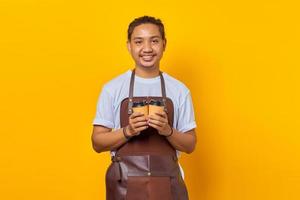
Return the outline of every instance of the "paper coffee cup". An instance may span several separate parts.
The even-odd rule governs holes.
[[[165,109],[164,108],[162,101],[158,100],[151,100],[149,103],[149,115],[154,115],[154,113],[161,112]]]
[[[144,102],[134,102],[133,105],[132,110],[133,108],[133,112],[138,112],[144,114],[146,117],[148,114],[148,107],[146,103]]]
[[[164,110],[164,106],[161,106],[149,105],[149,115],[154,115],[156,113],[162,112]]]
[[[133,109],[133,112],[137,112],[142,113],[146,116],[148,115],[148,110],[147,106],[143,106],[141,107],[135,107],[131,108]]]

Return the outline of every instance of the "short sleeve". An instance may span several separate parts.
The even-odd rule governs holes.
[[[179,107],[178,113],[179,111],[178,120],[177,127],[176,127],[178,131],[182,132],[186,132],[195,128],[196,128],[196,124],[195,120],[194,111],[192,100],[190,92],[188,92],[183,102]]]
[[[93,125],[100,125],[104,126],[108,128],[114,128],[113,104],[113,100],[111,96],[105,88],[105,86],[99,96],[97,104],[96,115],[93,121]]]

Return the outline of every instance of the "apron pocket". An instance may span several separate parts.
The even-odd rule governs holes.
[[[171,184],[170,177],[166,177],[158,176],[160,177],[152,176],[128,176],[126,200],[159,200],[161,199],[166,200],[170,200],[172,199],[171,195]]]

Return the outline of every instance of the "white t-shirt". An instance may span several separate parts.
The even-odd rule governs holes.
[[[103,86],[97,105],[96,115],[93,121],[93,125],[101,125],[113,129],[120,129],[120,109],[122,100],[129,96],[129,92],[130,80],[132,71],[128,69],[128,71],[111,80]],[[191,95],[189,89],[181,82],[164,72],[162,74],[165,80],[166,96],[172,100],[174,107],[174,111],[173,128],[183,133],[195,128],[196,127],[194,112]],[[135,75],[135,79],[133,96],[143,96],[147,97],[154,96],[162,96],[161,87],[160,76],[153,78],[143,78]],[[183,177],[184,177],[183,169],[179,166]],[[178,157],[181,152],[176,151]],[[116,154],[112,150],[111,155]]]

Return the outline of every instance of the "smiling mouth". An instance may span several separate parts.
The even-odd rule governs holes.
[[[139,56],[145,61],[152,61],[152,59],[156,56],[154,55],[141,55],[143,56]]]

